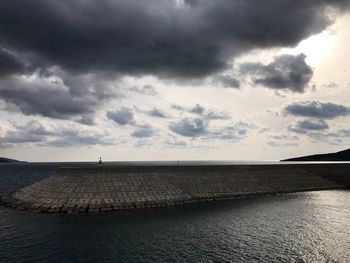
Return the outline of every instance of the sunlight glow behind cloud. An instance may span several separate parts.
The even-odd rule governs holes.
[[[337,36],[328,31],[325,31],[319,34],[314,35],[302,41],[294,48],[284,48],[280,50],[279,54],[288,54],[295,55],[303,53],[308,57],[306,59],[307,63],[314,67],[316,67],[321,63],[323,59],[327,54],[328,52],[336,42]]]

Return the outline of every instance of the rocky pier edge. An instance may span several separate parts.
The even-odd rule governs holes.
[[[60,169],[59,174],[33,184],[15,192],[3,195],[0,200],[1,205],[13,208],[41,213],[58,213],[77,214],[96,213],[146,208],[169,207],[198,203],[237,199],[306,191],[342,189],[349,188],[349,178],[350,164],[328,165],[284,165],[263,165],[177,166],[106,167],[101,169],[85,168]]]

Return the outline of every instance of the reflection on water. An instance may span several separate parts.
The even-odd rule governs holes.
[[[211,262],[348,262],[350,258],[350,191],[321,191],[224,202],[165,209],[151,209],[91,216],[78,216],[34,214],[0,207],[0,262]],[[50,175],[54,174],[57,164],[37,164],[27,166],[15,165],[10,168],[0,167],[0,192],[11,191]]]

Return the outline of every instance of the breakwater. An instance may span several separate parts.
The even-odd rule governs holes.
[[[2,202],[4,205],[24,210],[32,210],[40,212],[65,213],[89,213],[140,208],[173,206],[201,202],[215,201],[239,198],[295,192],[346,188],[350,186],[349,173],[350,164],[277,164],[273,165],[206,165],[184,166],[162,165],[138,166],[124,166],[96,168],[61,168],[56,175],[33,184],[2,198]]]

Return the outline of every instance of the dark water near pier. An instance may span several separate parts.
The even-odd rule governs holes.
[[[101,215],[78,216],[35,214],[0,207],[0,262],[350,262],[350,191],[319,191],[250,199],[163,209],[150,209]],[[18,164],[0,165],[0,193],[8,193],[29,184],[55,174],[57,167],[79,165],[81,164],[38,163],[36,164]]]

